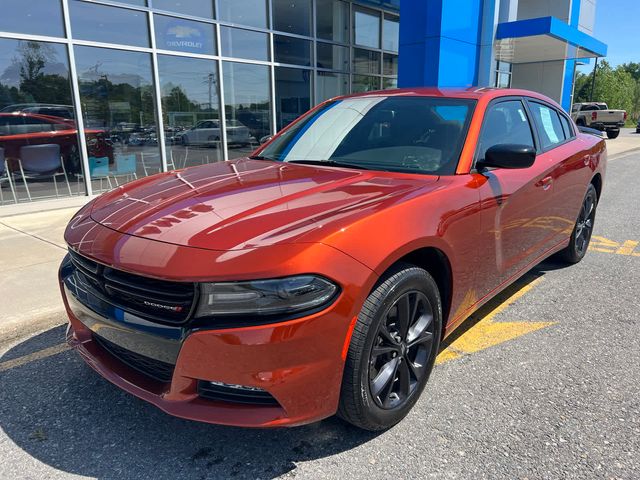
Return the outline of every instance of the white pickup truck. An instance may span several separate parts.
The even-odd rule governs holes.
[[[592,103],[577,103],[572,106],[571,116],[578,126],[593,128],[601,131],[605,131],[609,139],[614,139],[619,136],[620,130],[625,124],[627,117],[627,112],[623,110],[610,110],[606,103],[590,102]]]

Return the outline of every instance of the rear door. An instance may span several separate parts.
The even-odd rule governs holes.
[[[528,103],[538,131],[545,157],[557,166],[553,170],[554,188],[553,216],[549,224],[559,233],[556,242],[564,241],[570,235],[575,223],[586,192],[587,186],[591,179],[592,171],[590,166],[594,160],[595,152],[589,152],[582,140],[578,137],[573,123],[565,113],[546,103],[529,98]]]
[[[548,220],[553,211],[553,172],[556,165],[544,155],[539,155],[531,167],[524,169],[489,169],[476,174],[483,183],[480,190],[482,214],[482,234],[479,257],[483,260],[480,274],[480,289],[483,294],[488,294],[520,272],[551,248],[556,232],[548,228]],[[502,144],[514,144],[531,146],[541,152],[535,129],[527,107],[521,98],[510,97],[493,102],[486,111],[475,161],[483,159],[486,150],[492,146]]]

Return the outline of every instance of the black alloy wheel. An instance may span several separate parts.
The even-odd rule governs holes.
[[[584,199],[568,245],[565,249],[559,252],[559,257],[565,261],[572,264],[578,263],[586,255],[593,231],[597,206],[598,198],[597,192],[593,184],[590,184]]]
[[[414,406],[426,384],[433,367],[438,351],[442,327],[442,308],[439,289],[433,277],[424,269],[410,264],[398,263],[382,276],[365,301],[359,314],[352,334],[344,369],[338,412],[339,417],[360,428],[373,431],[390,428],[404,418]]]
[[[377,336],[370,354],[369,387],[373,399],[380,408],[389,409],[401,407],[415,391],[427,372],[427,362],[430,356],[434,341],[434,321],[432,308],[425,294],[419,291],[409,291],[400,296],[387,311],[378,329]]]

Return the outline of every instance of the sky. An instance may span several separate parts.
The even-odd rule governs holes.
[[[633,62],[640,62],[640,0],[598,0],[596,6],[596,17],[594,37],[608,45],[608,54],[606,59],[614,66],[624,63]],[[579,68],[579,70],[586,73],[592,71],[594,64],[593,59],[590,64]]]

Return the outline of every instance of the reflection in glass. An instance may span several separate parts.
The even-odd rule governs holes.
[[[336,96],[348,94],[349,93],[348,74],[328,72],[324,72],[318,71],[316,79],[316,104],[323,102],[323,101]]]
[[[273,10],[273,26],[274,30],[297,34],[301,35],[310,36],[311,30],[311,0],[272,0]]]
[[[188,15],[212,19],[213,17],[213,4],[214,0],[154,0],[153,5],[154,9],[163,10],[180,13]]]
[[[300,69],[281,67],[275,67],[275,74],[276,106],[276,113],[277,131],[285,127],[299,116],[311,108],[311,71]]]
[[[354,9],[354,41],[357,45],[370,47],[373,48],[380,48],[380,15],[371,11],[359,9]]]
[[[340,0],[317,0],[316,5],[316,16],[317,34],[318,38],[344,43],[348,43],[349,39],[349,4]]]
[[[386,77],[382,79],[383,83],[382,88],[385,89],[392,89],[397,88],[397,78],[386,78]]]
[[[295,64],[307,66],[311,66],[311,42],[306,40],[280,35],[274,35],[274,58],[276,62],[282,63]]]
[[[353,75],[352,84],[352,93],[358,93],[372,91],[380,89],[380,77],[369,76],[361,75]]]
[[[64,45],[43,42],[0,39],[0,166],[4,175],[5,167],[11,172],[12,185],[16,188],[11,189],[8,181],[0,185],[4,202],[56,196],[56,188],[60,195],[69,195],[71,188],[69,182],[75,179],[75,175],[82,173],[74,111],[72,104],[67,51]],[[103,137],[98,142],[99,132],[94,130],[89,133],[95,141],[94,148],[108,149]],[[79,189],[73,182],[73,193]],[[26,174],[22,176],[21,165]]]
[[[1,10],[0,17],[0,31],[14,32],[62,37],[64,33],[61,4],[59,0],[1,0],[0,5]]]
[[[101,42],[116,43],[145,47],[149,47],[149,36],[147,20],[147,13],[139,11],[84,2],[77,0],[72,0],[69,6],[74,38]]]
[[[271,115],[270,94],[269,67],[261,65],[254,65],[229,62],[223,62],[224,98],[227,129],[228,157],[233,158],[249,155],[257,146],[260,139],[271,134],[270,119]],[[249,139],[245,134],[245,128],[249,130]]]
[[[384,54],[383,59],[383,75],[397,76],[398,72],[398,56],[396,55]]]
[[[159,152],[150,56],[146,53],[125,51],[83,46],[75,46],[76,65],[85,127],[94,130],[98,129],[105,132],[113,149],[100,156],[89,154],[89,166],[94,190],[99,191],[136,177],[154,174],[162,170]],[[91,139],[87,136],[87,142],[91,145]]]
[[[156,48],[186,52],[204,54],[215,54],[215,36],[214,25],[207,23],[192,21],[169,16],[154,15],[154,26],[156,38]]]
[[[235,28],[230,27],[220,26],[220,30],[222,54],[224,56],[241,58],[266,61],[269,59],[268,54],[268,35],[264,33]]]
[[[318,68],[322,68],[335,70],[348,71],[349,69],[349,48],[320,42],[317,42],[317,53],[316,60]]]
[[[354,49],[353,52],[354,56],[353,60],[354,66],[354,72],[365,74],[380,74],[380,53],[373,51],[361,49]]]
[[[393,16],[385,15],[383,23],[383,49],[396,52],[399,50],[399,18]]]
[[[209,60],[163,55],[159,55],[158,62],[162,107],[169,169],[182,168],[222,160],[221,138],[217,75],[215,69],[216,63]]]
[[[256,27],[261,28],[267,28],[267,12],[265,0],[218,0],[218,4],[219,10],[218,15],[218,19],[227,22]]]

